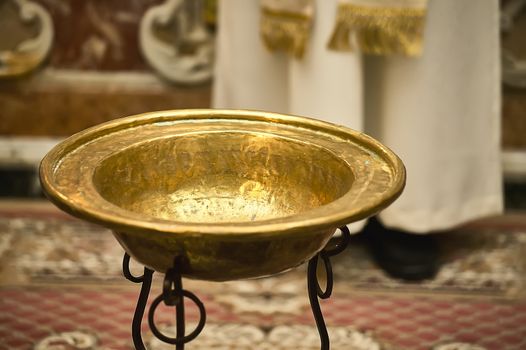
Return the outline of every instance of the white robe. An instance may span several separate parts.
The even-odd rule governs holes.
[[[368,133],[382,142],[400,156],[407,168],[407,185],[401,197],[379,215],[384,225],[416,233],[424,233],[448,229],[470,220],[502,212],[502,177],[500,157],[500,81],[498,0],[430,0],[424,36],[424,54],[418,58],[395,56],[381,57],[365,56],[355,53],[328,51],[327,44],[335,18],[337,0],[316,0],[313,30],[304,59],[297,60],[280,53],[269,52],[262,44],[259,34],[259,2],[254,0],[220,0],[216,67],[213,98],[213,107],[258,109],[307,116],[343,125]]]

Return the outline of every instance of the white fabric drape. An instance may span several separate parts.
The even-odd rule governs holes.
[[[269,53],[259,39],[259,3],[254,0],[221,0],[220,5],[216,71],[213,99],[213,107],[259,109],[308,116],[343,125],[368,133],[395,151],[405,163],[408,175],[406,189],[398,200],[379,215],[386,226],[417,233],[423,233],[450,228],[472,219],[502,212],[500,153],[500,76],[499,65],[498,0],[430,0],[424,36],[424,53],[419,59],[398,56],[376,57],[329,51],[326,47],[334,19],[337,4],[335,0],[317,0],[313,31],[303,59],[296,60],[279,53]]]

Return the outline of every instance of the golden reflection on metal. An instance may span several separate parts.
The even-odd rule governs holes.
[[[110,228],[126,251],[138,261],[160,272],[167,271],[177,254],[183,257],[182,271],[186,277],[213,280],[230,280],[275,274],[303,263],[323,248],[337,227],[369,216],[391,203],[402,191],[405,181],[405,172],[402,163],[392,152],[370,137],[343,127],[307,118],[254,111],[232,110],[181,110],[149,113],[120,119],[88,129],[69,138],[54,148],[42,161],[40,171],[41,182],[48,197],[62,209],[74,215]]]

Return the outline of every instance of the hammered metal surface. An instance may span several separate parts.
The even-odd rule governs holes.
[[[157,139],[133,146],[104,159],[95,171],[93,180],[98,191],[106,200],[132,212],[161,219],[198,223],[241,222],[278,218],[303,212],[330,203],[345,194],[353,184],[353,173],[345,163],[330,153],[318,147],[269,135],[226,131],[222,133],[206,133]]]
[[[368,216],[391,203],[402,190],[406,176],[402,163],[393,153],[371,138],[346,128],[306,118],[252,111],[222,110],[182,110],[150,113],[121,119],[92,128],[71,137],[52,150],[42,161],[40,173],[44,191],[58,206],[74,215],[99,223],[111,229],[128,253],[144,264],[162,272],[171,266],[175,254],[184,256],[183,272],[188,277],[217,280],[223,280],[270,275],[301,264],[321,249],[337,227]]]

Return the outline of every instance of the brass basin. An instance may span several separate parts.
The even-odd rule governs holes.
[[[324,247],[337,227],[369,216],[390,204],[402,191],[405,181],[405,170],[398,157],[372,138],[347,128],[307,118],[257,111],[204,109],[154,112],[115,120],[86,130],[70,137],[51,150],[41,162],[40,177],[45,194],[58,206],[71,214],[112,229],[119,242],[132,257],[151,268],[164,273],[172,264],[175,256],[183,256],[181,269],[186,277],[219,281],[271,275],[294,267],[308,260]]]

